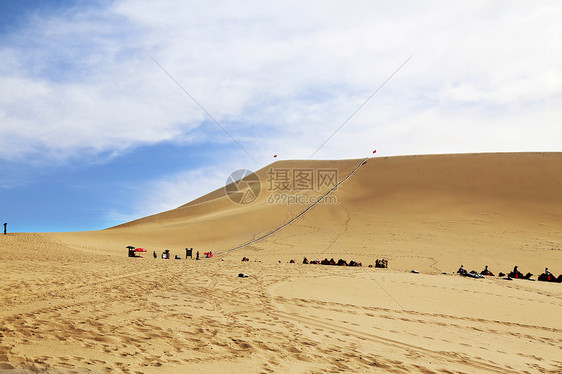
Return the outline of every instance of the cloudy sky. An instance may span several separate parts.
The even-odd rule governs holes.
[[[558,1],[236,1],[118,0],[112,1],[0,0],[0,221],[8,222],[10,231],[66,231],[100,229],[178,206],[222,186],[231,172],[242,167],[256,170],[278,159],[329,159],[365,157],[377,148],[377,156],[477,152],[562,151],[562,3]],[[324,143],[348,118],[348,122],[328,142]]]

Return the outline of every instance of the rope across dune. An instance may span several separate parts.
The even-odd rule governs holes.
[[[285,223],[266,234],[245,243],[221,252],[220,252],[215,255],[221,255],[247,246],[262,240],[272,235],[286,227],[304,215],[315,206],[322,201],[330,194],[335,190],[344,182],[350,178],[358,169],[366,163],[368,157],[366,157],[344,178],[340,181],[323,195],[318,198],[318,200],[313,203],[297,215]]]

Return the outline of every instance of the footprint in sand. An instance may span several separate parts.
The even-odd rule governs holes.
[[[7,347],[1,346],[0,347],[0,370],[8,370],[15,369],[8,361],[8,354],[9,350]]]

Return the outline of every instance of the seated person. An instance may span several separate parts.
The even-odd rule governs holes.
[[[484,270],[481,273],[482,275],[493,276],[495,275],[490,271],[488,269],[488,265],[486,265]]]
[[[554,282],[558,282],[558,280],[553,274],[549,272],[548,268],[545,268],[545,272],[543,274],[539,275],[538,280],[541,281]]]
[[[513,278],[524,278],[525,276],[518,270],[518,266],[515,266],[513,271],[507,275],[510,277]]]

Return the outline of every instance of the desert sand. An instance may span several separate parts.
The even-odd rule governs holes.
[[[438,372],[490,372],[507,373],[562,372],[562,284],[522,280],[507,280],[497,277],[499,271],[508,272],[516,265],[537,277],[547,266],[556,275],[562,273],[562,153],[507,153],[387,157],[371,158],[324,201],[278,232],[240,249],[231,249],[275,230],[303,211],[309,204],[272,204],[272,197],[281,191],[269,190],[267,173],[273,170],[336,170],[340,181],[361,164],[362,160],[315,161],[279,161],[256,172],[263,184],[258,199],[248,204],[234,204],[221,188],[178,208],[101,231],[65,233],[10,233],[0,237],[0,370],[9,373],[45,372],[210,373]],[[165,249],[184,258],[186,246],[202,253],[213,250],[215,257],[198,261],[152,259],[152,250],[159,254]],[[339,267],[301,264],[304,255],[309,259],[338,258],[363,262],[363,267]],[[467,269],[480,271],[487,265],[497,276],[474,279],[453,274],[461,264]],[[148,249],[143,258],[127,258],[127,244]],[[303,196],[319,196],[330,190],[328,185],[313,191],[298,191]],[[380,257],[388,259],[389,269],[367,268]],[[238,278],[238,273],[247,273],[249,278]],[[240,262],[245,255],[251,262]]]

